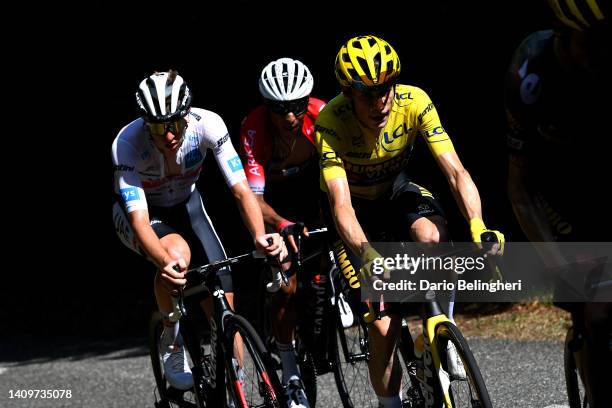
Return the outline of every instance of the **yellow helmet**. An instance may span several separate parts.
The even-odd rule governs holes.
[[[548,0],[549,5],[558,19],[565,25],[576,30],[583,30],[604,22],[607,19],[609,19],[610,5],[610,0]]]
[[[387,83],[396,79],[400,72],[400,63],[399,58],[396,52],[389,43],[382,39],[371,35],[366,35],[353,38],[343,45],[337,55],[335,65],[335,75],[341,86],[363,89],[374,87]]]

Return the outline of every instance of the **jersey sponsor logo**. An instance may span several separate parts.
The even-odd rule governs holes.
[[[247,163],[248,171],[249,173],[259,177],[261,176],[260,167],[255,158],[253,151],[254,139],[256,135],[256,131],[251,129],[247,130],[247,135],[244,139],[242,146]]]
[[[336,132],[332,129],[327,128],[319,125],[315,125],[315,131],[322,133],[324,133],[334,137],[339,140],[340,138]]]
[[[527,69],[529,61],[530,60],[526,60],[518,71],[519,76],[522,80],[520,86],[520,95],[521,99],[525,104],[530,105],[534,103],[538,100],[541,90],[541,85],[539,76],[535,73],[531,73],[527,74]]]
[[[187,168],[192,167],[198,164],[203,160],[203,156],[199,148],[197,148],[188,152],[185,156],[185,167]]]
[[[347,157],[360,158],[366,159],[364,158],[370,158],[372,154],[371,152],[348,152],[344,155]]]
[[[117,171],[132,171],[134,170],[134,166],[130,166],[122,164],[117,164],[119,165],[114,165],[114,170]]]
[[[190,110],[189,115],[193,117],[198,121],[202,120],[201,119],[201,116],[197,114],[192,111],[191,112]]]
[[[135,187],[128,187],[130,188],[126,188],[120,189],[120,193],[125,203],[127,203],[134,200],[138,200],[140,199],[138,189]]]
[[[434,213],[434,211],[429,204],[423,203],[424,204],[419,204],[417,208],[417,213],[422,216],[427,215]]]
[[[397,93],[395,94],[395,98],[399,100],[408,100],[408,99],[412,100],[413,98],[411,94],[411,92],[406,92],[408,93],[403,93],[399,94]]]
[[[386,146],[391,144],[398,138],[408,133],[413,128],[408,128],[406,124],[402,123],[394,129],[391,137],[388,132],[384,132],[383,137],[385,143],[381,144],[381,146],[384,150],[388,152],[399,151],[403,146],[395,149],[391,149]]]
[[[357,164],[346,162],[344,162],[344,167],[347,174],[349,185],[362,186],[369,186],[377,184],[396,176],[406,165],[409,161],[409,152],[407,149],[404,153],[382,163],[374,164]]]
[[[427,130],[423,131],[423,134],[428,138],[430,138],[434,136],[444,134],[445,132],[444,128],[441,126],[437,126],[439,127],[436,127],[430,131]]]
[[[434,107],[433,103],[429,103],[427,107],[419,114],[417,118],[420,124],[423,120],[423,117],[433,109],[434,109]]]
[[[215,149],[217,149],[219,148],[225,143],[229,140],[229,133],[227,134],[217,141],[216,146],[215,144]]]
[[[168,184],[173,181],[179,181],[195,182],[202,167],[202,163],[199,166],[183,174],[175,176],[170,176],[162,178],[147,180],[143,180],[141,181],[143,188],[147,189],[151,189],[160,187]],[[147,194],[152,194],[152,192],[147,192]]]
[[[243,167],[240,158],[236,156],[226,161],[228,165],[232,171],[233,172],[235,172],[243,170]]]

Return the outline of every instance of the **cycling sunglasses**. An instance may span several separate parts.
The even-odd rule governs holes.
[[[303,114],[307,111],[309,100],[309,96],[302,98],[290,101],[275,101],[267,100],[267,106],[271,112],[283,116],[291,112],[296,116],[299,116]]]
[[[151,132],[152,136],[165,136],[168,132],[172,132],[175,136],[181,136],[185,130],[187,124],[185,119],[182,118],[176,121],[165,123],[147,123]]]

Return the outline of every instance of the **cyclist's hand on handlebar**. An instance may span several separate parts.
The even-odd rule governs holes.
[[[279,225],[279,233],[289,242],[291,249],[294,253],[298,253],[299,249],[295,239],[300,235],[308,237],[308,230],[306,226],[301,222],[294,223],[286,220]]]
[[[174,259],[167,263],[161,270],[161,281],[163,285],[168,291],[172,295],[176,296],[178,293],[178,289],[184,286],[187,282],[185,276],[187,265],[186,261],[182,258]]]
[[[384,257],[379,253],[373,247],[369,246],[364,252],[362,256],[362,266],[360,269],[360,273],[362,281],[372,283],[377,280],[381,279],[386,280],[390,279],[391,269],[384,267]]]
[[[286,246],[283,240],[280,235],[276,233],[262,235],[256,238],[255,243],[257,250],[261,250],[266,256],[273,257],[278,257],[281,261],[287,257],[288,253]],[[272,240],[269,244],[268,240]]]
[[[486,249],[488,254],[495,255],[502,255],[504,250],[505,238],[503,234],[500,231],[487,229],[483,221],[479,218],[470,219],[470,229],[473,242],[478,244],[479,248],[483,248]],[[489,245],[483,245],[483,243],[487,243]]]

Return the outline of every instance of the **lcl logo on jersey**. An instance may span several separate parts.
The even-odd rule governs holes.
[[[383,137],[384,143],[381,144],[383,149],[388,152],[399,151],[402,146],[396,148],[392,148],[388,145],[390,145],[397,139],[403,136],[408,134],[413,128],[408,128],[406,124],[402,123],[394,129],[392,133],[386,132],[383,133]]]
[[[432,130],[431,131],[427,131],[427,130],[423,132],[426,137],[429,138],[430,138],[434,136],[444,134],[445,132],[444,128],[441,126],[437,126],[439,127],[436,127]]]

